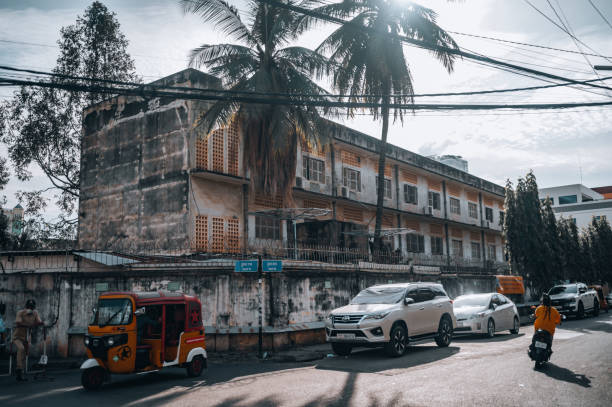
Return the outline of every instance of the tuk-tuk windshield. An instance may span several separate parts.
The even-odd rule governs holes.
[[[132,302],[126,298],[122,298],[118,299],[100,299],[98,303],[97,309],[93,316],[92,325],[97,325],[101,327],[109,325],[124,325],[129,324],[132,320]]]

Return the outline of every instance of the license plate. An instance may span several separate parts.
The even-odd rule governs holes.
[[[338,339],[343,339],[347,340],[349,339],[353,339],[355,338],[355,334],[353,333],[338,333],[337,336]]]
[[[535,343],[535,347],[545,349],[547,348],[547,344],[542,342],[536,341]]]

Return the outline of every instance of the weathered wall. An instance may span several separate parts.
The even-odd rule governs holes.
[[[129,277],[120,273],[15,273],[0,276],[0,301],[7,304],[6,323],[13,326],[15,314],[28,298],[36,298],[41,316],[47,325],[52,325],[48,347],[49,354],[60,355],[79,355],[83,350],[80,342],[74,338],[70,346],[68,331],[79,332],[88,324],[91,310],[97,300],[96,283],[107,282],[110,290],[136,290],[151,291],[166,288],[169,282],[179,282],[181,291],[198,296],[202,302],[204,324],[214,330],[238,327],[242,330],[256,327],[258,318],[258,281],[256,273],[235,273],[229,269],[216,271],[146,272],[134,273]],[[358,291],[371,285],[395,282],[414,281],[425,278],[407,273],[390,272],[320,271],[294,269],[265,276],[263,295],[264,325],[277,327],[320,321],[334,308],[345,305]],[[451,296],[469,292],[489,292],[494,290],[495,278],[489,277],[444,278],[440,280]],[[35,356],[39,350],[39,346],[34,346],[32,351]]]
[[[79,214],[79,247],[89,249],[102,249],[120,245],[124,247],[141,248],[161,247],[165,249],[189,248],[188,206],[188,180],[190,139],[195,136],[191,126],[198,113],[192,112],[194,105],[202,109],[202,104],[167,98],[148,99],[121,96],[107,100],[84,110],[81,164],[81,180]],[[220,87],[218,79],[194,70],[185,70],[154,84],[196,86],[206,88]]]

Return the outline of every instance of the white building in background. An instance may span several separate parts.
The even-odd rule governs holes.
[[[462,158],[462,156],[456,155],[435,155],[427,157],[433,159],[451,167],[458,169],[467,173],[468,171],[468,161]]]
[[[539,198],[543,201],[548,198],[551,200],[553,210],[558,218],[562,217],[573,219],[578,228],[583,228],[588,226],[591,222],[593,217],[606,219],[610,223],[612,220],[612,200],[607,193],[603,195],[592,189],[580,184],[569,185],[539,189]],[[601,190],[603,188],[596,188]]]

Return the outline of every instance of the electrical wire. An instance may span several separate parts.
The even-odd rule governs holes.
[[[380,33],[418,47],[424,49],[447,53],[465,58],[479,60],[483,62],[489,62],[497,66],[502,66],[507,68],[511,68],[551,79],[573,83],[577,82],[572,79],[516,65],[497,60],[487,57],[477,55],[452,48],[442,46],[407,37],[403,35],[395,34],[384,31]],[[372,29],[356,23],[324,14],[316,11],[290,4],[282,3],[277,0],[257,0],[277,7],[289,10],[318,19],[342,25],[347,25],[354,26],[360,30],[373,31]],[[608,89],[606,90],[612,90],[607,87],[591,83],[586,86]]]
[[[149,87],[159,89],[167,89],[183,91],[187,90],[206,93],[236,95],[259,96],[304,97],[339,98],[360,98],[374,96],[376,95],[353,95],[331,94],[274,93],[241,91],[236,91],[212,89],[192,88],[173,86],[143,84],[134,82],[89,78],[21,68],[8,66],[4,65],[0,65],[0,70],[7,70],[13,72],[24,72],[39,75],[63,78],[84,81],[90,83],[96,82],[107,83],[115,85],[139,87]],[[461,96],[491,94],[527,91],[545,89],[559,87],[573,86],[573,84],[565,83],[557,83],[528,75],[528,77],[541,80],[552,84],[548,85],[503,89],[457,92],[435,93],[414,94],[413,97],[436,97]],[[612,76],[602,78],[578,81],[579,85],[612,79]],[[30,80],[38,78],[32,76],[24,75],[23,77]],[[18,79],[19,75],[9,74],[3,74]],[[487,66],[486,64],[476,61],[476,63]],[[578,90],[585,90],[578,88],[572,88]],[[394,94],[393,97],[402,96]]]
[[[599,9],[592,1],[593,0],[588,0],[588,1],[590,4],[601,17],[612,30],[612,25],[610,22]]]
[[[143,87],[131,88],[123,88],[95,85],[86,85],[74,83],[18,80],[0,77],[0,83],[12,83],[16,85],[60,89],[79,92],[90,92],[102,94],[139,96],[145,98],[167,97],[181,99],[215,101],[228,101],[236,103],[248,103],[268,105],[285,105],[340,108],[379,108],[386,107],[411,111],[420,110],[486,110],[509,109],[530,109],[534,110],[547,109],[562,109],[580,107],[612,106],[612,100],[597,102],[520,104],[408,104],[392,103],[388,104],[365,102],[348,102],[291,98],[280,98],[227,95],[204,95],[185,92],[172,92]]]

